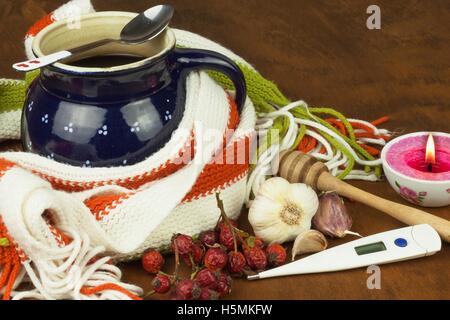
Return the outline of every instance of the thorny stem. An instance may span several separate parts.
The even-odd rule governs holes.
[[[179,256],[179,252],[177,243],[176,238],[175,238],[173,242],[174,243],[175,259],[175,267],[174,274],[175,282],[178,277],[179,268],[180,262]]]
[[[195,263],[194,259],[192,254],[189,254],[189,258],[191,265],[191,269],[192,273],[194,273],[198,270],[198,266],[197,263]]]
[[[191,275],[190,279],[193,280],[194,280],[196,276],[201,269],[200,268],[196,268],[196,270],[194,270],[191,274]]]
[[[246,248],[248,248],[248,246],[244,239],[242,237],[238,232],[237,235],[237,236],[239,240],[244,246]]]
[[[173,278],[174,276],[175,275],[171,275],[166,273],[162,271],[157,272],[162,275],[164,275],[170,278]]]
[[[234,248],[234,252],[236,253],[238,252],[237,243],[235,232],[234,228],[231,228],[232,236],[233,236]]]
[[[220,197],[220,193],[216,193],[216,196],[217,204],[219,208],[221,213],[221,217],[225,222],[230,229],[232,233],[234,246],[234,251],[237,252],[238,252],[236,236],[235,228],[234,227],[231,223],[230,220],[226,214],[225,211],[224,207],[223,202]]]
[[[191,274],[191,280],[194,280],[196,276],[199,272],[200,271],[204,268],[200,266],[197,266],[193,272]]]
[[[222,218],[222,212],[221,212],[216,223],[215,229],[217,230],[217,229]],[[217,194],[219,193],[216,193],[216,200],[217,198]],[[220,207],[219,208],[220,210]]]
[[[152,290],[150,291],[144,295],[144,298],[148,297],[156,293],[154,290]]]

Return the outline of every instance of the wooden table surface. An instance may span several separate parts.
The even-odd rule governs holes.
[[[376,1],[381,8],[383,29],[371,31],[366,28],[366,9],[373,1],[352,1],[246,0],[191,0],[168,0],[177,10],[172,26],[199,33],[223,44],[241,55],[253,64],[262,74],[276,82],[289,98],[306,100],[310,105],[334,107],[348,116],[370,120],[386,115],[392,116],[392,121],[385,127],[404,133],[429,130],[450,132],[450,1]],[[381,266],[381,290],[369,290],[366,285],[368,275],[364,269],[334,273],[271,279],[257,282],[236,281],[230,299],[450,299],[450,246],[444,244],[441,252],[428,258]],[[28,27],[38,19],[65,2],[58,0],[0,0],[0,57],[0,76],[16,78],[21,77],[10,68],[12,63],[24,58],[22,39]],[[377,211],[356,203],[349,203],[348,207],[354,219],[354,230],[366,235],[402,227],[401,223]],[[139,12],[152,5],[154,1],[93,0],[96,10],[119,10]],[[375,194],[406,204],[385,182],[377,183],[354,182],[355,185]],[[148,289],[151,278],[142,271],[138,263],[123,265],[126,279]],[[427,210],[450,220],[450,207]],[[241,225],[249,228],[245,211],[241,218]]]

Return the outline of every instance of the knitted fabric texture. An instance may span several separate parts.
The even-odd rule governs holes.
[[[26,92],[26,89],[31,82],[35,77],[37,73],[33,72],[26,75],[26,80],[24,81],[7,79],[0,79],[0,140],[13,140],[20,139],[20,120]]]
[[[132,166],[116,168],[78,168],[55,162],[34,154],[19,152],[0,153],[0,291],[5,299],[35,298],[40,299],[138,299],[142,292],[140,288],[121,282],[121,271],[110,263],[111,260],[126,260],[138,257],[147,248],[163,248],[168,246],[173,233],[195,234],[214,227],[220,214],[215,202],[215,193],[219,191],[229,217],[237,218],[243,206],[250,157],[248,152],[253,134],[256,117],[253,103],[248,98],[240,116],[231,96],[204,72],[191,73],[186,80],[186,103],[184,116],[172,139],[159,151],[144,161]],[[13,81],[9,86],[7,100],[15,102],[3,107],[6,112],[19,112],[27,82]],[[183,36],[201,46],[203,38],[177,30],[177,38],[182,41]],[[59,10],[38,23],[39,29],[63,15]],[[2,138],[18,138],[18,125],[8,133],[2,130]],[[33,290],[17,291],[17,287],[24,281],[31,282]],[[213,130],[222,134],[203,140],[202,132]],[[38,30],[34,26],[27,36],[27,47]],[[69,3],[61,9],[68,9],[70,5],[90,2],[80,0]],[[186,157],[192,161],[181,161]],[[15,123],[20,124],[18,116]],[[203,47],[208,49],[209,42]]]
[[[11,245],[22,254],[21,264],[36,289],[30,293],[12,293],[13,297],[36,297],[50,299],[87,298],[81,292],[105,267],[104,263],[91,275],[85,275],[93,267],[85,263],[78,263],[98,254],[107,254],[115,259],[128,259],[137,256],[149,247],[160,248],[168,245],[173,234],[179,232],[194,235],[206,229],[213,228],[220,214],[215,204],[214,193],[220,192],[228,214],[233,218],[237,217],[243,205],[249,156],[244,154],[245,163],[228,164],[223,160],[232,153],[234,160],[240,157],[239,150],[248,150],[255,120],[253,107],[249,99],[239,120],[235,106],[220,87],[204,73],[194,73],[188,77],[186,112],[178,132],[194,132],[183,139],[172,140],[161,150],[143,162],[133,166],[112,169],[96,168],[73,168],[33,154],[21,153],[0,153],[0,211],[9,245],[1,248],[2,252],[11,251]],[[79,268],[72,288],[63,292],[51,290],[51,284],[45,282],[49,276],[68,278],[74,265]],[[219,137],[203,143],[199,127],[205,130],[220,130],[225,137],[227,129],[237,128],[229,143],[221,147],[223,139]],[[196,150],[193,160],[186,164],[176,161],[195,145]],[[42,273],[53,266],[62,271],[42,278]],[[2,272],[9,274],[9,268],[17,268],[15,259],[10,267],[5,261]],[[20,278],[14,273],[15,280],[9,283],[11,289]],[[183,141],[178,147],[176,141]],[[4,296],[11,294],[10,289]]]

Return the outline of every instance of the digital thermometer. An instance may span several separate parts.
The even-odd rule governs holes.
[[[441,240],[437,232],[430,226],[426,224],[422,224],[381,233],[363,238],[341,245],[326,250],[282,266],[247,277],[252,280],[291,275],[330,272],[352,269],[373,265],[377,265],[406,260],[432,255],[441,250]]]

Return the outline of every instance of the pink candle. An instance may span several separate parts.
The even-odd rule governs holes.
[[[394,170],[412,178],[423,180],[436,181],[443,181],[450,180],[450,137],[444,136],[434,135],[430,143],[429,135],[423,135],[407,137],[396,142],[389,148],[386,155],[386,159],[388,163]]]
[[[385,175],[391,186],[405,199],[413,204],[428,207],[440,207],[450,205],[450,134],[434,132],[417,132],[398,137],[388,143],[383,149],[381,155],[382,162]]]

